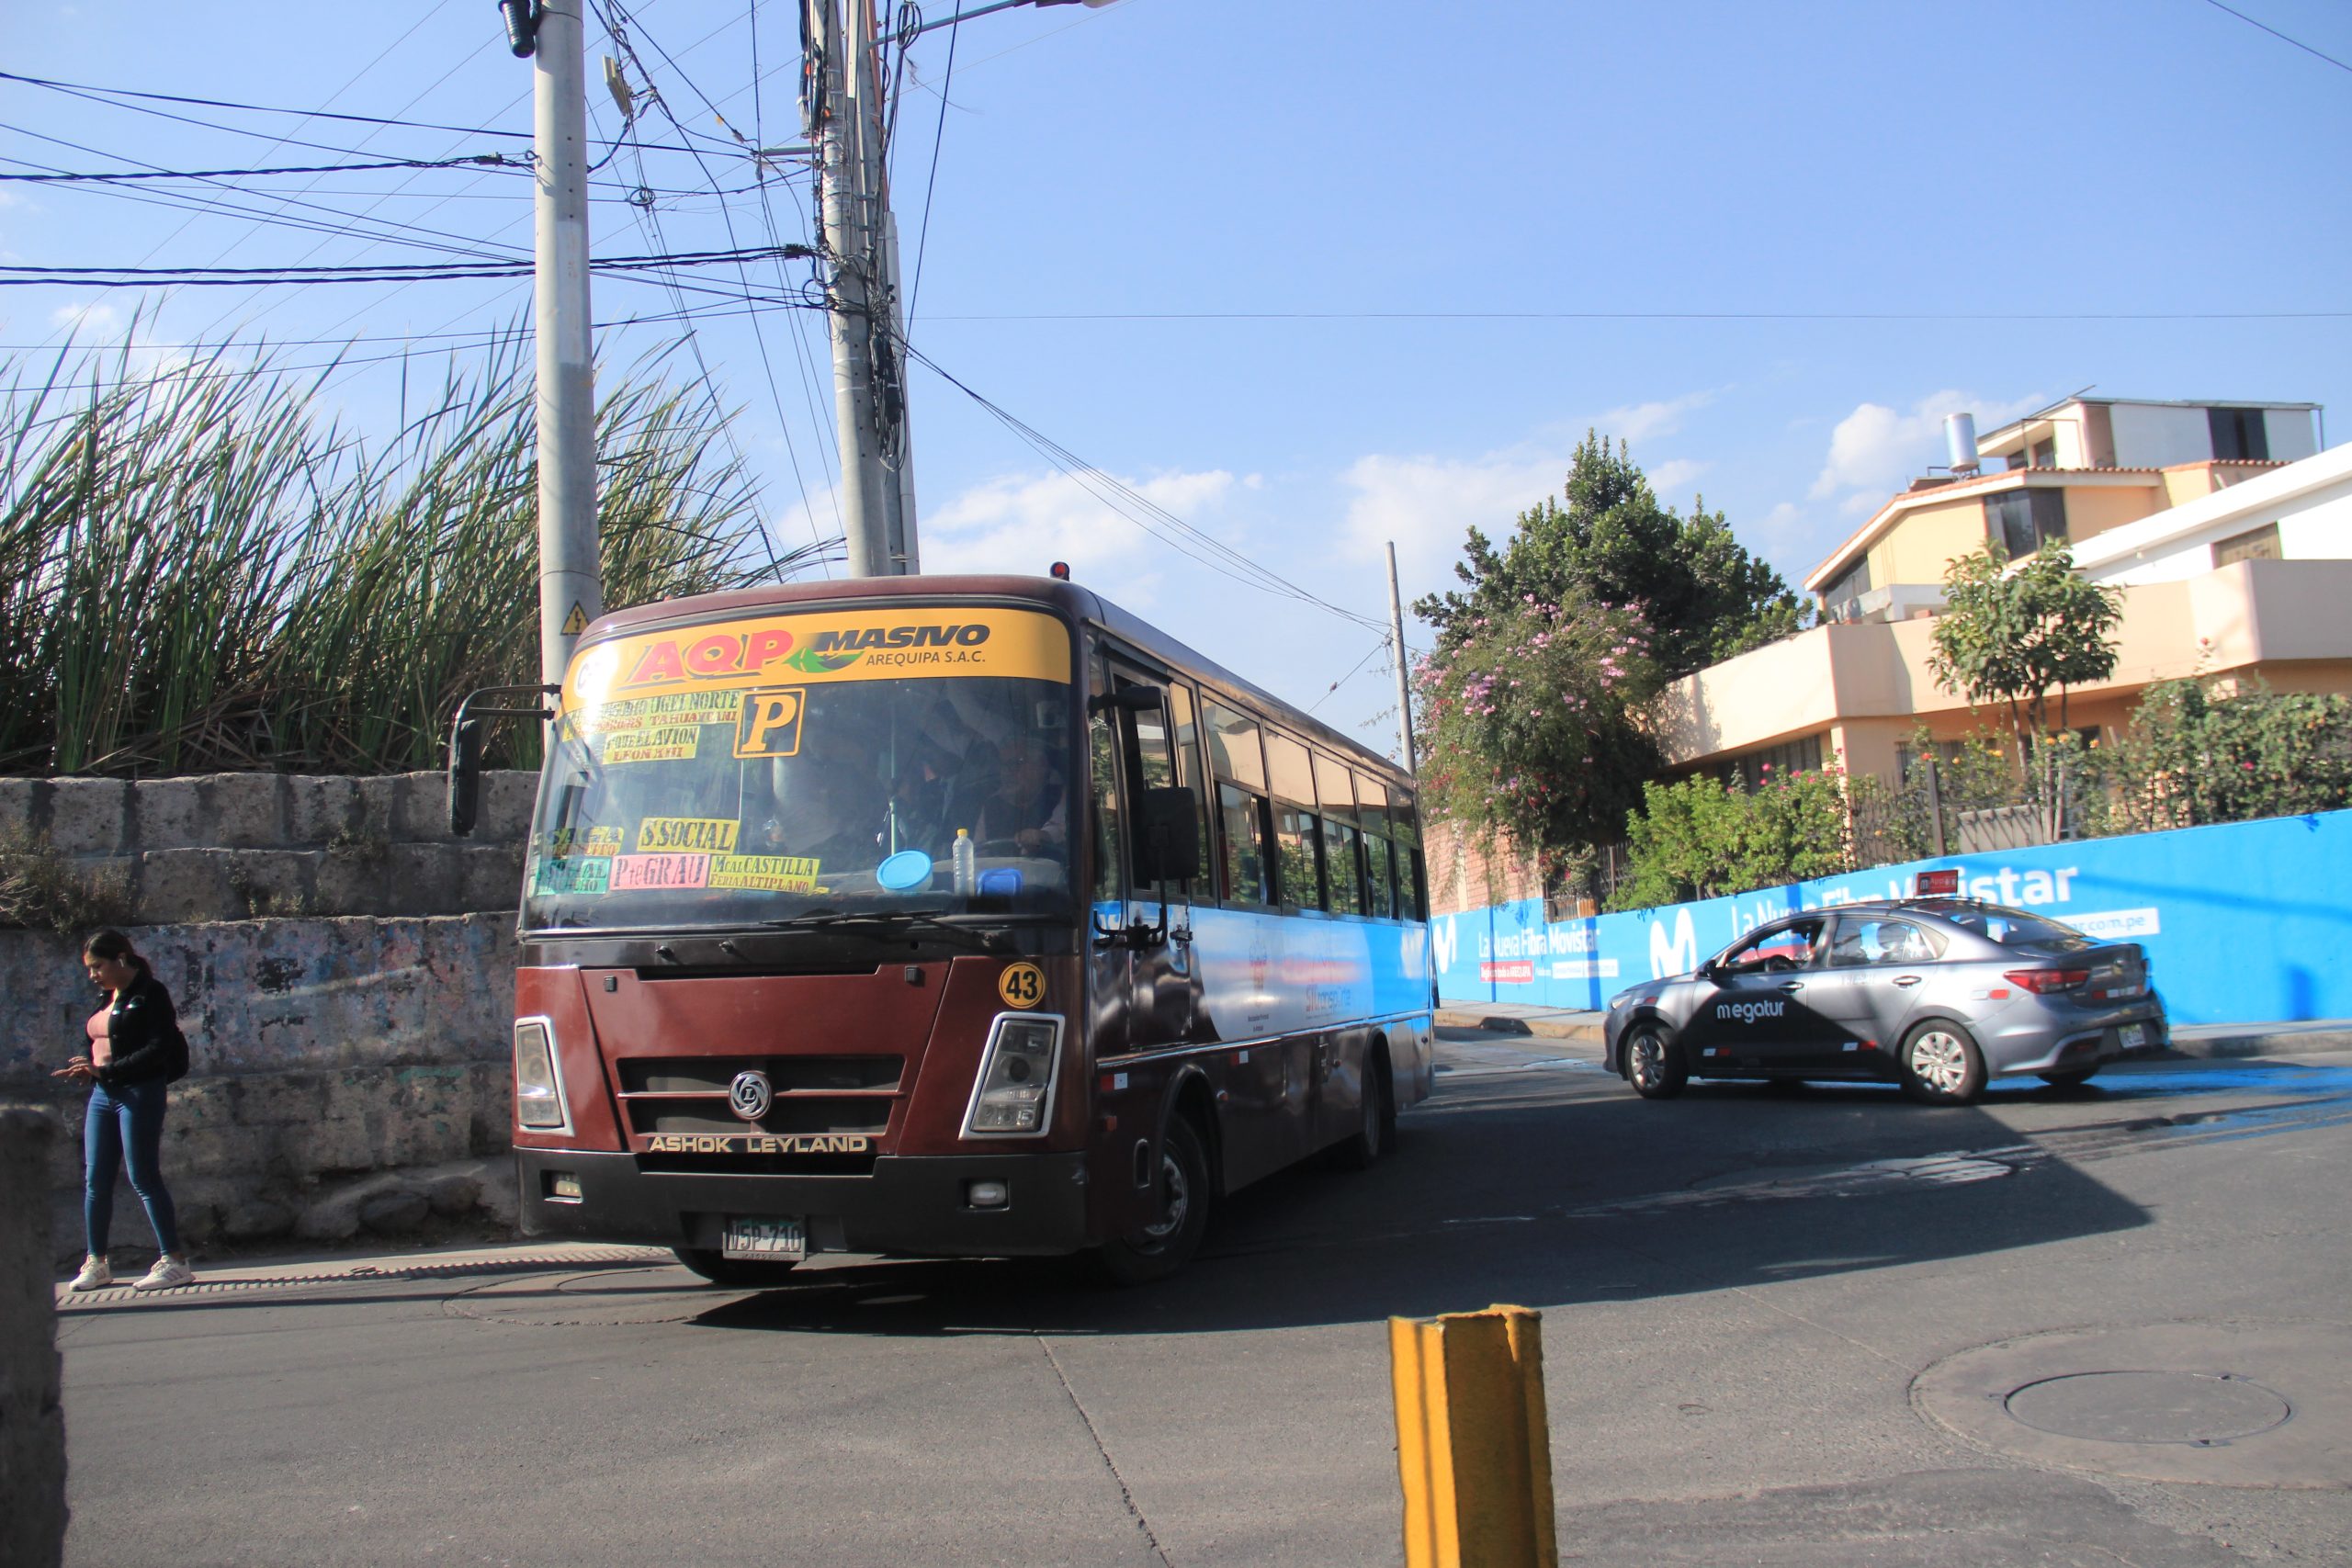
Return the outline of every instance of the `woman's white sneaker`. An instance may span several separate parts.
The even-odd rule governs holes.
[[[195,1277],[191,1269],[183,1262],[167,1255],[159,1257],[147,1274],[132,1284],[135,1291],[147,1292],[185,1286],[194,1282]]]
[[[73,1292],[83,1292],[108,1288],[116,1282],[107,1259],[98,1257],[85,1257],[85,1262],[69,1287]]]

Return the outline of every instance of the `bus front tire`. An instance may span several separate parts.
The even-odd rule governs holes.
[[[729,1258],[717,1249],[673,1248],[679,1264],[712,1284],[731,1288],[752,1289],[771,1288],[783,1284],[784,1279],[797,1265],[790,1261]]]
[[[1148,1283],[1173,1275],[1196,1254],[1207,1225],[1210,1200],[1209,1169],[1200,1134],[1189,1119],[1179,1114],[1170,1121],[1162,1142],[1160,1181],[1164,1201],[1159,1221],[1104,1245],[1096,1253],[1100,1267],[1114,1283],[1126,1285]]]

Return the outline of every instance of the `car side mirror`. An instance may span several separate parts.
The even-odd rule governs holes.
[[[1713,959],[1701,961],[1693,971],[1693,977],[1702,980],[1712,979],[1717,972],[1717,964]]]
[[[1200,838],[1198,810],[1194,794],[1189,786],[1177,785],[1142,789],[1138,803],[1135,853],[1136,880],[1148,884],[1189,880],[1198,868]]]

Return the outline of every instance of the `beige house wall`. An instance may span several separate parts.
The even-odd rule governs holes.
[[[1986,540],[1986,528],[1983,495],[1972,494],[1944,503],[1918,507],[1905,514],[1870,551],[1872,585],[1941,582],[1949,562],[1980,548]]]
[[[2123,525],[2142,519],[2172,503],[2151,476],[2151,482],[2143,487],[2069,487],[2064,493],[2069,542],[2078,542]]]
[[[1931,666],[1933,621],[1922,619],[1893,624],[1826,625],[1701,671],[1669,687],[1659,706],[1660,741],[1670,768],[1701,766],[1804,736],[1821,735],[1851,773],[1894,773],[1894,746],[1923,722],[1938,739],[1958,739],[1983,727],[2007,728],[2007,707],[1979,715],[1937,682]],[[2352,691],[2352,560],[2248,560],[2186,580],[2127,587],[2116,636],[2117,665],[2111,678],[2070,694],[2068,718],[2076,725],[2122,726],[2140,692],[2152,682],[2197,675],[2258,674],[2277,690]]]

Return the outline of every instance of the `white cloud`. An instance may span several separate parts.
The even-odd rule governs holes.
[[[1711,403],[1717,394],[1713,389],[1703,389],[1671,399],[1620,407],[1605,412],[1592,423],[1599,434],[1635,445],[1652,436],[1670,435],[1679,430],[1683,415]]]
[[[1378,560],[1386,543],[1396,543],[1400,577],[1408,583],[1432,584],[1461,550],[1467,529],[1475,525],[1498,542],[1509,534],[1514,516],[1558,491],[1570,464],[1567,454],[1533,454],[1522,450],[1490,454],[1471,459],[1374,454],[1357,459],[1339,476],[1342,486],[1351,492],[1341,525],[1341,536],[1351,556]]]
[[[1677,492],[1692,484],[1712,467],[1712,463],[1704,460],[1673,459],[1661,463],[1646,471],[1653,491],[1665,504],[1675,505],[1680,501]]]
[[[1129,606],[1149,604],[1159,576],[1156,571],[1136,570],[1138,560],[1156,560],[1164,553],[1124,512],[1064,474],[1004,476],[976,486],[921,515],[918,526],[923,570],[928,573],[1014,572],[1042,575],[1053,560],[1068,561],[1080,581],[1091,581]],[[1123,478],[1122,482],[1155,505],[1207,533],[1204,520],[1236,488],[1256,489],[1257,476],[1238,478],[1224,470],[1166,473],[1147,479]]]
[[[115,307],[102,301],[88,301],[81,303],[58,307],[51,314],[51,324],[58,330],[71,332],[81,341],[113,339],[121,336],[125,323],[124,315]]]
[[[1975,413],[1980,430],[1993,428],[2040,406],[2047,400],[2035,396],[2007,401],[1984,400],[1957,389],[1944,389],[1919,400],[1907,414],[1877,403],[1862,402],[1834,427],[1825,462],[1809,493],[1818,501],[1858,490],[1861,496],[1848,495],[1839,509],[1850,514],[1871,511],[1945,455],[1941,428],[1946,414],[1963,412]]]

